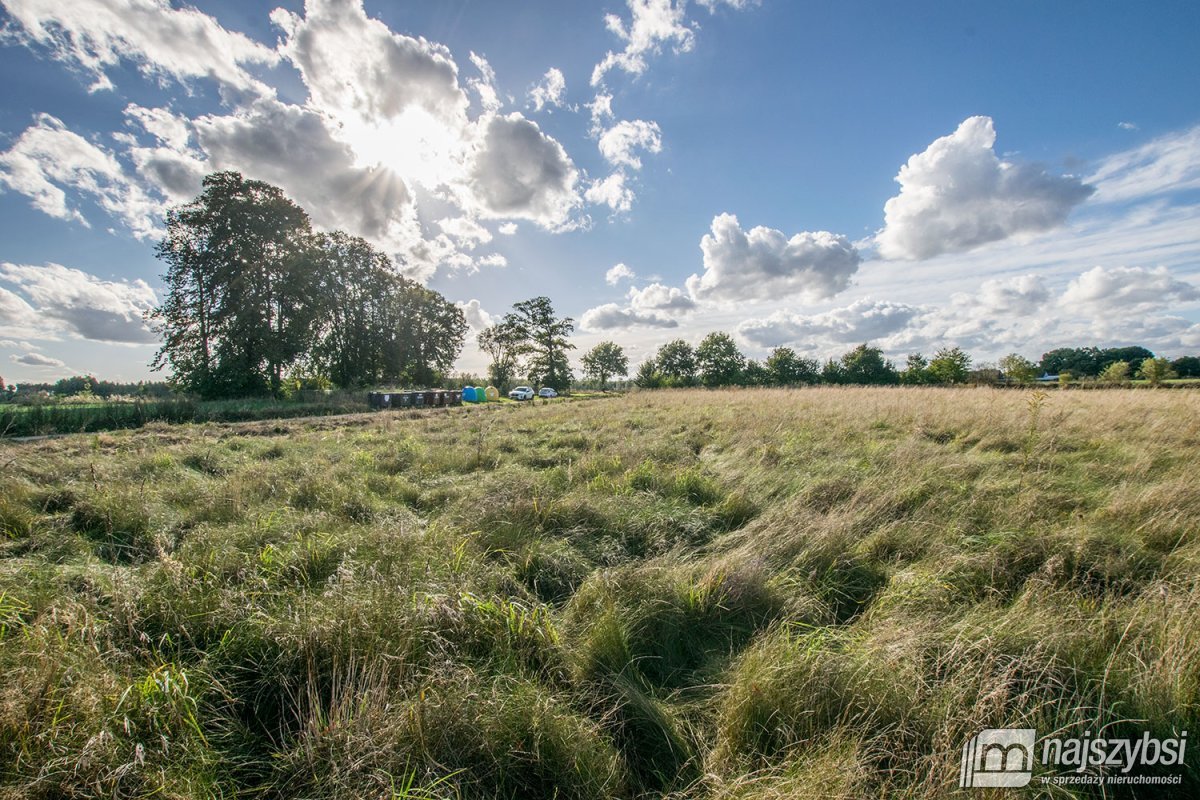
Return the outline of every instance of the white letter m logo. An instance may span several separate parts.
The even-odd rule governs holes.
[[[1028,784],[1032,776],[1033,756],[1036,734],[1035,729],[985,729],[967,742],[963,748],[960,773],[960,787],[1022,787]]]

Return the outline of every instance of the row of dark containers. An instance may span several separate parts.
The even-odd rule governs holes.
[[[373,409],[406,408],[462,405],[462,390],[427,390],[423,391],[371,392],[367,395],[369,407]]]

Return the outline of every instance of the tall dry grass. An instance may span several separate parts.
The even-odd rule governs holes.
[[[165,426],[0,447],[0,793],[14,797],[661,797],[665,798],[955,796],[961,743],[981,727],[1035,727],[1042,734],[1171,735],[1196,728],[1200,696],[1197,568],[1200,564],[1200,396],[1190,392],[1020,392],[979,389],[826,388],[641,393],[595,402],[381,414],[243,425]],[[1188,765],[1175,797],[1200,792],[1200,772]]]

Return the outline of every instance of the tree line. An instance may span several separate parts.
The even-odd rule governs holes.
[[[1088,379],[1115,384],[1138,378],[1155,384],[1174,377],[1200,377],[1200,358],[1190,355],[1169,362],[1143,347],[1058,349],[1045,353],[1038,364],[1014,352],[1002,358],[995,364],[974,364],[969,354],[959,347],[942,347],[929,358],[918,352],[909,355],[901,368],[884,356],[882,349],[863,343],[839,357],[822,361],[799,355],[790,347],[776,347],[763,362],[744,357],[729,334],[717,331],[706,336],[695,348],[682,338],[664,344],[636,370],[634,385],[643,388],[705,386],[789,386],[810,384],[893,385],[949,385],[971,383],[1030,383],[1047,374],[1061,381]]]
[[[467,327],[462,311],[440,294],[402,276],[391,258],[360,238],[341,232],[315,232],[306,212],[274,186],[230,171],[206,176],[200,197],[167,213],[166,235],[155,251],[166,264],[164,301],[150,312],[149,321],[163,340],[152,366],[157,369],[169,368],[176,388],[207,398],[282,394],[287,381],[318,386],[352,387],[392,383],[435,386],[452,367],[460,352]]]
[[[118,397],[145,399],[167,399],[174,393],[170,383],[162,381],[117,382],[97,379],[89,375],[79,375],[60,379],[54,382],[23,382],[19,384],[7,384],[0,376],[0,401],[21,400],[40,396],[71,397],[89,396],[102,400]]]

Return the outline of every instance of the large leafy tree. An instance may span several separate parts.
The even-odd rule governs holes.
[[[1153,386],[1158,386],[1162,381],[1177,377],[1172,369],[1169,361],[1164,358],[1146,357],[1141,363],[1138,369],[1138,376]]]
[[[380,380],[383,372],[383,354],[381,344],[383,340],[386,305],[390,296],[401,284],[391,259],[360,238],[338,231],[317,237],[321,255],[319,290],[321,307],[320,338],[313,356],[319,370],[335,384],[345,387],[371,384]]]
[[[585,374],[597,380],[602,390],[606,388],[607,380],[613,376],[622,376],[628,374],[628,359],[621,347],[612,341],[603,341],[598,344],[582,357],[582,365]]]
[[[930,382],[931,378],[928,368],[929,364],[928,359],[922,354],[918,352],[910,354],[907,358],[905,368],[899,375],[901,383],[908,385],[922,385]]]
[[[677,339],[666,343],[659,348],[653,360],[659,374],[668,386],[689,386],[695,382],[697,368],[694,349],[684,340]]]
[[[634,384],[640,388],[648,389],[661,388],[663,381],[663,376],[658,372],[657,365],[652,357],[642,362],[639,366],[633,380]]]
[[[745,366],[745,358],[730,335],[723,332],[715,332],[708,334],[695,349],[695,358],[697,369],[704,384],[711,387],[737,384],[742,379],[742,372]]]
[[[529,380],[536,385],[550,387],[562,392],[569,387],[573,377],[568,358],[567,352],[576,347],[567,339],[574,330],[573,318],[556,318],[550,299],[544,295],[514,304],[513,311],[505,317],[504,324],[512,326],[518,333],[523,344],[522,350],[526,358],[525,367]]]
[[[1179,377],[1183,378],[1200,377],[1200,357],[1194,356],[1183,356],[1170,363],[1171,367]]]
[[[492,360],[488,370],[489,382],[505,392],[509,389],[517,373],[520,355],[524,352],[524,343],[521,331],[514,325],[502,321],[479,332],[477,342],[481,350],[488,354]]]
[[[1129,379],[1130,373],[1130,366],[1128,362],[1120,361],[1109,363],[1102,371],[1098,377],[1101,382],[1109,384],[1120,384],[1125,382]]]
[[[772,383],[772,376],[770,372],[763,363],[753,359],[748,359],[743,368],[741,374],[741,384],[750,387],[759,387],[770,386]]]
[[[848,383],[846,369],[840,359],[829,358],[822,367],[821,376],[821,382],[829,384],[839,384]]]
[[[765,368],[770,373],[769,381],[775,385],[786,386],[818,382],[820,378],[820,365],[816,360],[798,356],[792,348],[786,347],[777,347],[770,354],[765,363]]]
[[[1018,353],[1010,353],[999,360],[999,367],[1008,381],[1021,384],[1031,383],[1037,378],[1037,367],[1028,359]]]
[[[236,172],[220,172],[205,177],[202,194],[190,203],[167,212],[167,233],[156,252],[167,264],[165,301],[150,314],[164,341],[153,363],[157,369],[169,365],[181,386],[205,395],[278,393],[285,371],[309,349],[316,310],[316,267],[308,215],[278,188],[259,181],[248,180]]]
[[[382,381],[420,386],[431,386],[440,384],[461,350],[467,328],[463,312],[439,293],[399,276],[396,286],[384,302],[382,335],[383,367]]]
[[[843,355],[841,359],[841,382],[853,384],[894,384],[899,382],[899,375],[891,361],[884,359],[881,349],[864,344]]]
[[[170,367],[175,382],[181,389],[207,396],[218,393],[213,351],[219,334],[215,315],[223,290],[219,276],[221,255],[217,251],[217,220],[202,196],[190,204],[168,210],[166,235],[156,248],[156,255],[168,265],[163,277],[166,291],[163,302],[148,315],[163,342],[152,363],[154,370]],[[206,195],[212,187],[206,178]]]
[[[940,349],[929,363],[928,372],[932,381],[936,383],[947,384],[956,384],[966,382],[969,373],[971,360],[969,355],[959,347],[950,347]]]

